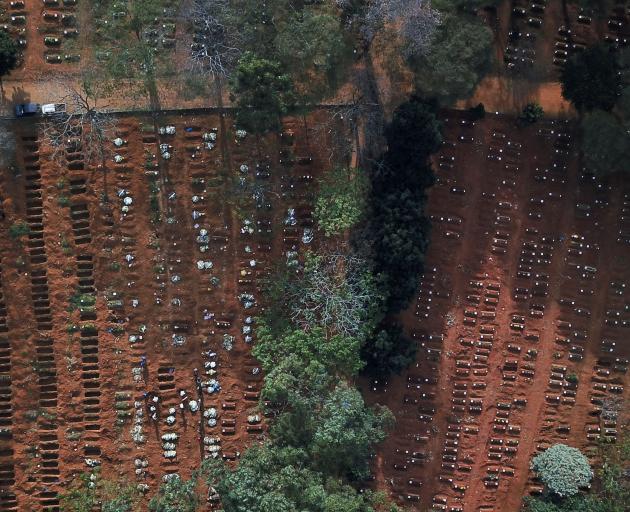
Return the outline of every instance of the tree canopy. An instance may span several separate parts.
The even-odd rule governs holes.
[[[18,46],[16,42],[9,33],[4,30],[0,29],[0,79],[14,69],[15,69],[18,63]]]
[[[226,472],[219,479],[209,478],[215,489],[219,492],[225,512],[293,512],[297,510],[306,510],[314,512],[375,512],[386,509],[381,508],[382,498],[369,492],[361,493],[337,478],[332,478],[309,467],[310,463],[307,453],[295,448],[277,448],[268,443],[258,446],[254,446],[245,453],[234,471]],[[396,508],[387,508],[392,512]]]
[[[614,107],[621,89],[621,78],[615,55],[609,46],[602,44],[598,44],[586,48],[583,52],[578,52],[571,56],[562,70],[560,76],[563,97],[572,103],[579,111],[590,111],[594,109],[609,111]]]
[[[427,53],[411,59],[411,65],[415,72],[417,90],[428,97],[434,96],[446,103],[451,103],[458,99],[470,96],[483,76],[488,71],[491,61],[492,33],[488,27],[473,16],[448,14],[436,31]]]
[[[367,176],[363,170],[340,167],[326,173],[320,182],[319,191],[315,204],[314,215],[320,228],[326,236],[339,234],[355,225],[361,218],[364,212],[367,189]]]
[[[339,19],[329,14],[321,13],[311,10],[305,10],[291,15],[286,24],[276,37],[274,42],[277,49],[277,58],[290,75],[297,92],[303,101],[310,102],[322,99],[333,91],[339,81],[351,52],[351,47],[347,38],[341,30]]]
[[[280,130],[282,116],[286,114],[293,102],[292,85],[290,78],[283,70],[279,63],[259,57],[253,53],[247,51],[240,59],[233,80],[233,92],[236,96],[237,116],[237,123],[239,127],[253,133],[259,134]]]
[[[537,472],[542,482],[554,493],[561,497],[569,497],[577,494],[581,488],[588,486],[594,475],[588,460],[578,449],[562,444],[555,444],[532,459],[531,468]]]
[[[596,174],[602,176],[616,172],[627,170],[630,157],[630,137],[625,126],[616,116],[611,113],[600,110],[595,110],[585,115],[581,124],[582,136],[582,146],[586,167]]]

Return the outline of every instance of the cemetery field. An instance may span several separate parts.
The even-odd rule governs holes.
[[[0,191],[2,202],[0,329],[0,510],[60,510],[60,495],[76,477],[99,465],[104,476],[144,485],[151,496],[167,474],[189,475],[206,455],[232,461],[265,433],[265,422],[257,408],[262,375],[250,354],[262,283],[277,262],[298,258],[311,242],[311,206],[316,178],[329,164],[321,133],[314,128],[327,117],[320,111],[309,118],[309,137],[305,136],[303,119],[286,121],[282,135],[259,139],[235,131],[231,118],[207,114],[152,118],[119,117],[102,167],[85,162],[82,149],[69,139],[55,159],[32,121],[16,121],[18,160],[12,170],[3,170]]]
[[[579,448],[596,461],[599,444],[615,438],[629,418],[621,400],[627,399],[630,315],[630,188],[620,180],[600,181],[582,173],[573,124],[562,121],[545,120],[528,127],[517,127],[513,118],[491,115],[472,123],[462,111],[445,113],[445,142],[433,161],[438,181],[429,193],[428,209],[433,225],[425,272],[414,303],[404,316],[405,328],[418,347],[417,364],[386,382],[369,382],[372,400],[390,406],[398,423],[376,458],[375,470],[379,482],[410,510],[489,511],[518,510],[523,495],[541,493],[543,488],[528,469],[533,455],[553,444],[562,442]]]

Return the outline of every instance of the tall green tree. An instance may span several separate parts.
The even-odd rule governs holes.
[[[18,45],[8,32],[0,29],[0,85],[1,87],[3,77],[17,67],[18,59]]]
[[[627,171],[630,157],[630,138],[626,126],[614,114],[601,110],[594,110],[585,115],[581,124],[582,138],[581,143],[586,167],[598,175],[602,176],[620,171]]]
[[[309,456],[301,450],[293,448],[279,448],[267,443],[260,446],[254,446],[247,450],[234,471],[227,472],[217,480],[211,476],[209,481],[220,494],[224,512],[293,512],[298,511],[325,512],[369,512],[386,511],[379,496],[369,492],[361,493],[341,480],[310,468]],[[392,511],[397,509],[387,508]]]
[[[331,393],[324,399],[323,405],[317,415],[317,419],[309,452],[315,459],[315,466],[334,475],[346,476],[353,480],[362,480],[369,476],[369,461],[373,446],[385,439],[385,431],[393,425],[394,419],[390,411],[384,408],[373,409],[367,408],[359,391],[342,383],[335,387]]]
[[[458,99],[465,98],[471,95],[477,85],[490,68],[491,58],[492,33],[488,27],[473,16],[448,14],[436,31],[428,51],[423,55],[419,55],[411,60],[411,65],[415,72],[417,90],[428,97],[435,96],[445,103],[451,103]]]
[[[292,14],[275,39],[275,45],[277,49],[277,57],[291,77],[302,103],[312,103],[320,100],[333,92],[342,78],[352,52],[350,44],[341,27],[338,17],[328,14],[316,12],[311,9],[306,9]]]
[[[582,52],[578,52],[571,56],[562,70],[560,76],[563,97],[569,101],[580,111],[590,111],[596,109],[610,111],[614,107],[621,89],[621,78],[615,54],[608,45],[598,44],[589,47]]]
[[[360,219],[364,212],[367,189],[367,177],[365,171],[343,167],[334,169],[325,174],[320,182],[319,190],[315,205],[314,214],[320,229],[328,236],[341,233],[355,225]]]
[[[250,52],[246,52],[240,59],[232,81],[232,90],[236,100],[238,126],[250,132],[257,134],[280,130],[282,118],[293,104],[293,97],[291,80],[279,63],[260,57]]]

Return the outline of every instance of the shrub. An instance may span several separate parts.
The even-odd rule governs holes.
[[[8,231],[11,238],[15,240],[21,238],[21,237],[30,233],[30,229],[27,223],[22,221],[18,221],[9,227]]]
[[[580,488],[588,486],[594,475],[588,460],[578,449],[562,444],[555,444],[532,459],[531,468],[538,473],[543,483],[554,493],[561,497],[566,497],[576,495]]]

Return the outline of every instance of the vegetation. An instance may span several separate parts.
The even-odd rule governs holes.
[[[8,232],[10,237],[15,240],[19,239],[24,236],[30,234],[30,229],[27,223],[23,221],[19,221],[14,223],[9,227]]]
[[[367,370],[372,373],[383,374],[400,371],[415,358],[415,345],[404,337],[393,316],[407,306],[415,291],[419,277],[424,269],[424,256],[429,242],[430,222],[423,212],[426,199],[425,190],[433,184],[434,176],[429,161],[429,156],[438,149],[442,141],[441,126],[436,117],[437,104],[414,97],[397,109],[390,124],[385,131],[388,149],[370,172],[370,190],[366,223],[354,242],[358,251],[366,253],[373,273],[378,281],[383,300],[381,310],[373,319],[375,327],[363,346],[362,351]]]
[[[237,123],[239,127],[253,133],[260,134],[270,131],[279,131],[281,127],[281,119],[288,111],[293,101],[291,80],[289,76],[283,73],[279,63],[260,57],[250,52],[246,52],[239,61],[233,81],[233,92],[236,97],[237,115]]]
[[[596,109],[610,111],[614,106],[621,88],[621,79],[616,58],[610,47],[606,45],[601,44],[588,47],[585,51],[575,53],[567,62],[562,70],[560,78],[562,85],[562,93],[565,99],[570,100],[579,111],[590,111]]]
[[[518,119],[525,124],[532,124],[543,118],[544,112],[543,108],[537,103],[528,103],[523,109],[521,114]]]
[[[596,175],[603,176],[618,172],[628,172],[628,166],[624,164],[630,156],[630,138],[627,131],[630,126],[630,87],[624,84],[630,70],[630,52],[625,50],[614,53],[606,46],[600,45],[589,48],[576,56],[562,77],[563,83],[563,95],[572,101],[581,113],[581,147],[587,169]]]
[[[429,97],[436,97],[445,103],[451,103],[458,99],[470,96],[483,76],[488,71],[491,61],[492,33],[488,27],[474,17],[462,15],[448,15],[437,29],[436,33],[427,52],[411,59],[411,66],[416,72],[416,85],[419,92]]]
[[[630,498],[630,482],[627,477],[627,469],[630,462],[630,437],[625,430],[615,444],[602,444],[599,455],[603,461],[595,473],[595,477],[590,492],[575,494],[569,497],[562,498],[554,494],[547,494],[540,498],[525,498],[525,507],[528,512],[625,512]]]
[[[334,91],[344,74],[351,52],[350,42],[340,29],[340,23],[338,17],[325,13],[305,9],[290,16],[282,30],[277,35],[275,39],[277,58],[291,78],[301,103],[311,103],[322,99]]]
[[[182,479],[178,474],[169,478],[165,483],[161,485],[157,494],[149,501],[149,510],[152,512],[193,512],[197,511],[200,504],[200,494],[198,491],[198,472],[194,472],[190,480]]]
[[[67,491],[60,498],[62,512],[92,512],[99,505],[101,512],[134,512],[139,497],[133,486],[128,486],[118,482],[114,482],[101,478],[99,469],[95,469],[88,473],[84,473],[72,482]]]
[[[9,33],[4,30],[0,29],[0,85],[3,76],[7,75],[11,71],[17,67],[18,61],[18,46],[14,39],[10,35]]]
[[[339,234],[357,224],[364,212],[367,187],[366,174],[359,169],[337,168],[325,175],[320,184],[319,193],[315,205],[314,214],[320,230],[327,236]]]
[[[588,486],[593,477],[593,472],[587,459],[578,449],[562,444],[555,444],[532,459],[531,468],[537,472],[541,480],[551,492],[563,498],[577,495],[580,489]]]

